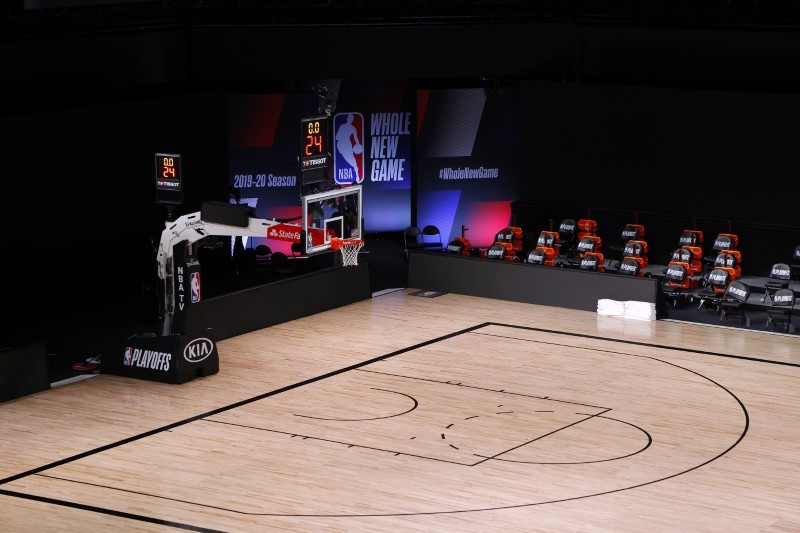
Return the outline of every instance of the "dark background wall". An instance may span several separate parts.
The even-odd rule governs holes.
[[[792,225],[797,186],[795,154],[800,77],[800,45],[797,6],[792,1],[776,7],[757,2],[520,1],[474,2],[281,2],[267,2],[141,2],[7,3],[0,13],[0,82],[4,88],[0,111],[0,130],[4,131],[1,221],[4,229],[2,255],[3,310],[12,316],[4,336],[18,336],[81,304],[100,313],[141,297],[142,284],[155,278],[151,244],[163,227],[164,209],[154,205],[152,154],[163,151],[185,154],[186,212],[198,209],[200,201],[226,198],[226,96],[233,91],[278,92],[293,86],[292,80],[328,78],[407,78],[423,88],[520,86],[529,96],[519,114],[538,126],[531,129],[540,180],[524,191],[524,196],[556,203],[711,217],[763,224]],[[712,177],[735,189],[737,196],[709,183]]]

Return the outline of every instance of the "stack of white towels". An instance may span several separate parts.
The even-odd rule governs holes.
[[[609,316],[614,316],[639,320],[644,320],[651,321],[656,320],[655,304],[651,303],[636,301],[619,301],[608,299],[599,299],[597,309],[598,314]]]

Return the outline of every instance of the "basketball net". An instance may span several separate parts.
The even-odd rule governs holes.
[[[353,238],[346,239],[334,238],[331,241],[331,248],[334,250],[339,250],[341,254],[343,266],[358,266],[358,254],[360,250],[364,245],[364,240]]]

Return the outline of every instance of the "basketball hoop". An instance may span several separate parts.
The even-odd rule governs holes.
[[[358,254],[360,250],[364,245],[364,241],[357,238],[341,238],[333,237],[330,242],[331,248],[333,250],[339,250],[341,254],[343,266],[358,266]]]

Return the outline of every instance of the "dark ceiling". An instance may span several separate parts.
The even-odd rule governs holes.
[[[530,79],[796,93],[800,87],[800,0],[388,0],[241,0],[237,1],[205,0],[138,2],[99,0],[17,0],[0,7],[0,80],[7,89],[6,111],[41,102],[41,98],[88,99],[174,87],[195,89],[246,86],[267,90],[284,80],[340,78],[412,78],[431,85],[490,79],[515,80]]]

